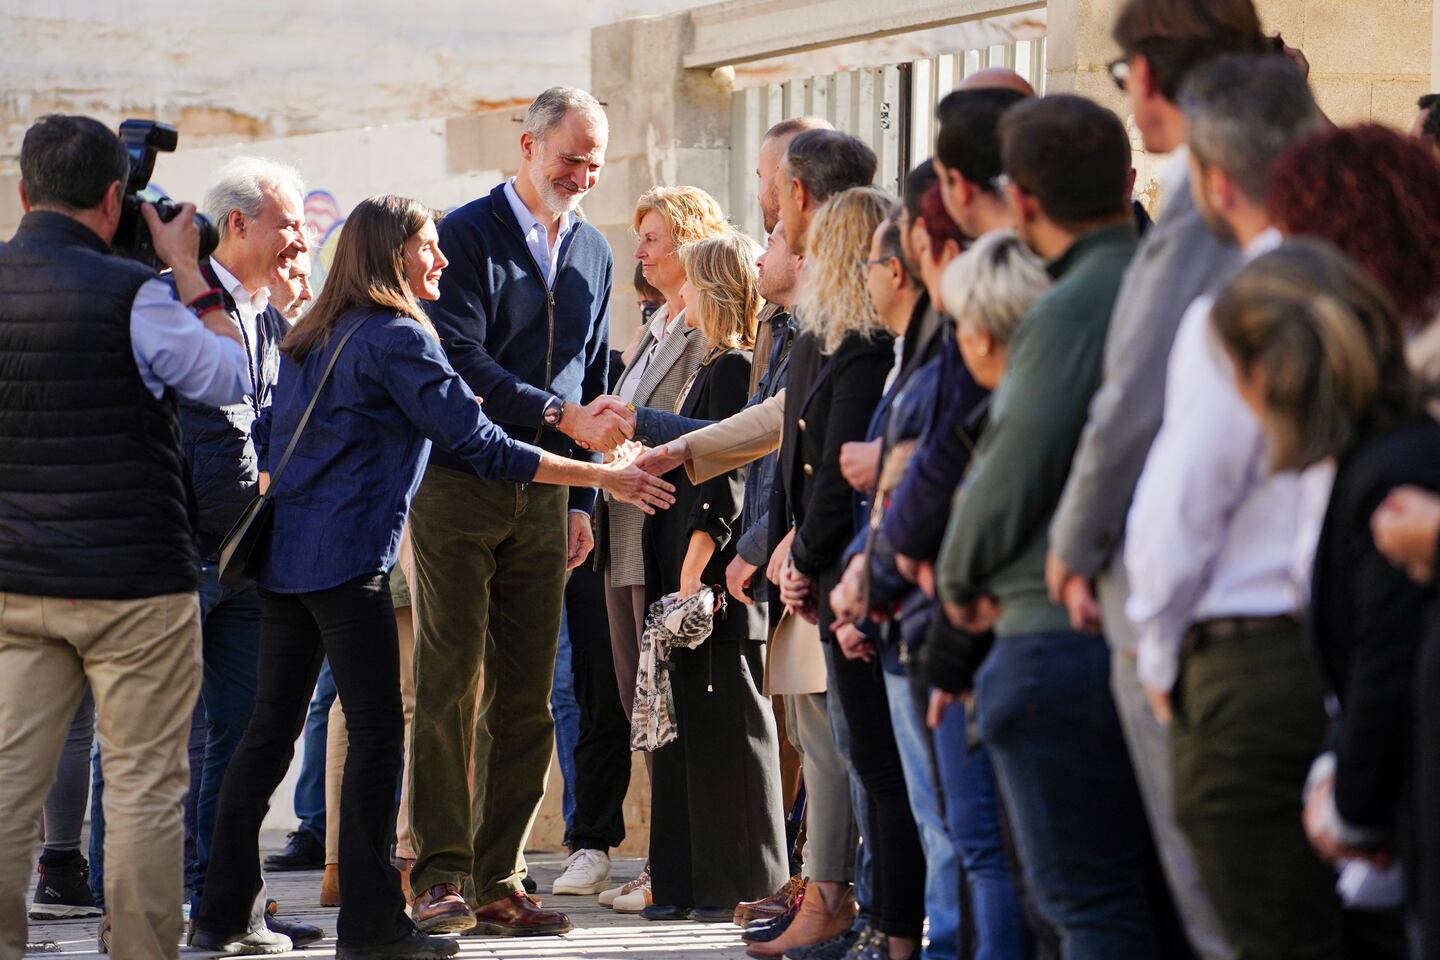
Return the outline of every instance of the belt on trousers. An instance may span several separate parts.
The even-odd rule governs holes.
[[[1192,626],[1186,635],[1184,643],[1186,649],[1191,649],[1203,642],[1232,639],[1245,634],[1295,628],[1300,625],[1299,619],[1290,614],[1269,616],[1221,618],[1198,622]]]

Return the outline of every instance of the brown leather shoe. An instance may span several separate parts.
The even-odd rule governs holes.
[[[463,897],[458,887],[451,883],[441,883],[432,886],[417,897],[412,907],[412,919],[421,931],[429,934],[465,932],[475,925],[475,915]]]
[[[798,875],[790,877],[780,888],[767,897],[756,901],[741,902],[736,906],[733,918],[735,924],[742,927],[754,920],[775,918],[787,912],[805,886],[805,880]]]
[[[787,929],[772,941],[752,942],[747,949],[747,955],[753,958],[780,958],[787,950],[819,943],[837,936],[852,925],[856,909],[852,889],[848,885],[833,907],[827,904],[823,895],[814,882],[806,884],[799,910]]]
[[[514,936],[530,936],[557,935],[570,932],[573,924],[565,913],[543,910],[529,895],[520,891],[474,909],[475,923],[471,935]]]
[[[319,898],[320,905],[324,907],[341,907],[341,901],[339,883],[338,864],[327,864],[322,875]]]

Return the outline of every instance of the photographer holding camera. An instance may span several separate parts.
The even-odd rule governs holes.
[[[26,213],[12,241],[0,247],[0,475],[0,811],[0,850],[32,850],[38,813],[87,681],[96,701],[104,768],[108,855],[105,889],[116,960],[179,956],[182,838],[180,806],[187,788],[186,741],[200,682],[199,564],[176,397],[216,406],[239,402],[250,389],[249,363],[238,333],[198,263],[199,231],[190,204],[166,223],[148,205],[141,208],[156,254],[174,269],[168,284],[142,264],[111,255],[132,160],[114,133],[89,117],[49,115],[27,130],[21,150],[21,200]],[[25,949],[28,857],[0,858],[0,960],[19,958]]]

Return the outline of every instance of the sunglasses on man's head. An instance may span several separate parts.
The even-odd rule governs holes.
[[[1107,64],[1107,70],[1112,80],[1121,92],[1126,92],[1130,71],[1127,57],[1121,57]]]

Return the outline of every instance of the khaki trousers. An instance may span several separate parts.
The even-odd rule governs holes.
[[[793,708],[795,733],[799,744],[806,794],[806,842],[804,852],[804,874],[814,881],[845,883],[852,882],[857,838],[851,801],[851,782],[846,760],[838,750],[829,717],[827,694],[786,695],[787,706]]]
[[[186,593],[131,600],[78,600],[0,593],[0,812],[0,960],[18,960],[25,951],[27,920],[25,897],[42,804],[55,774],[61,749],[88,680],[94,695],[105,782],[106,853],[105,896],[111,923],[113,960],[161,960],[178,957],[181,925],[183,834],[181,803],[188,788],[187,740],[200,684],[200,620],[197,594]]]

